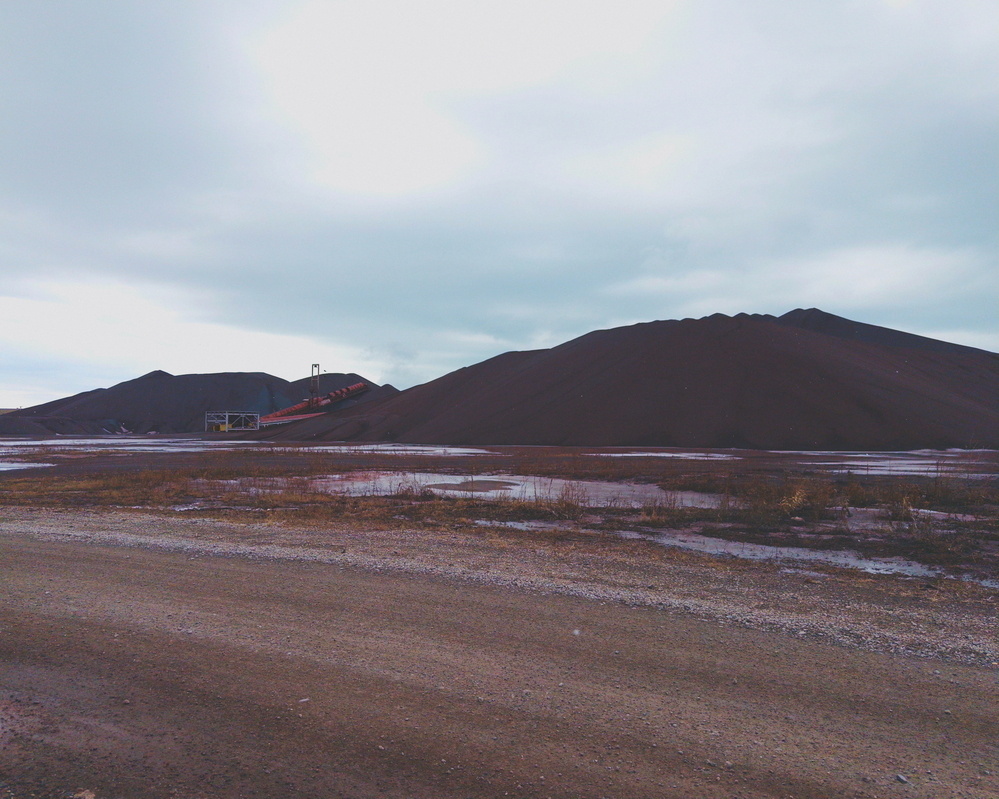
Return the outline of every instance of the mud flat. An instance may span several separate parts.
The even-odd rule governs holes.
[[[116,511],[3,508],[0,525],[0,797],[224,797],[888,797],[994,797],[999,794],[999,645],[996,638],[997,591],[953,581],[914,580],[831,569],[810,572],[692,553],[606,535],[552,537],[516,530],[382,530],[355,524],[315,528]]]

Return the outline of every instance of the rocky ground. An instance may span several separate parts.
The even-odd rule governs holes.
[[[715,558],[597,534],[550,534],[503,529],[398,531],[358,525],[291,526],[119,511],[4,508],[0,524],[0,797],[410,797],[982,797],[999,796],[999,591],[954,580],[918,580]]]

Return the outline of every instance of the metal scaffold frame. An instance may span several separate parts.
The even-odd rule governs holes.
[[[258,430],[260,426],[260,413],[228,411],[205,412],[205,432],[220,432]]]

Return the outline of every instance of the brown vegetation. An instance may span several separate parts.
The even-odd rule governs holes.
[[[216,516],[249,515],[282,523],[334,524],[362,523],[397,529],[415,525],[470,529],[492,522],[566,522],[577,527],[607,531],[683,529],[735,541],[820,548],[851,548],[869,555],[903,555],[928,563],[967,567],[999,575],[999,489],[995,479],[953,477],[941,473],[925,478],[823,474],[790,457],[737,461],[675,461],[659,458],[609,458],[562,450],[512,450],[507,453],[469,458],[318,452],[299,447],[281,450],[216,451],[178,459],[171,455],[97,455],[92,465],[78,461],[46,471],[35,470],[5,475],[0,482],[0,505],[52,507],[113,507]],[[571,481],[533,497],[486,498],[474,495],[442,495],[424,486],[400,480],[389,496],[353,496],[316,485],[314,478],[338,474],[384,471],[444,472],[481,481],[494,472],[562,478]],[[655,483],[666,492],[664,498],[645,501],[641,507],[612,502],[594,506],[583,484],[571,480],[640,481]],[[717,508],[686,507],[678,496],[684,490],[718,495]],[[849,522],[858,509],[869,511],[870,523],[860,525]],[[53,459],[53,453],[42,452],[36,457]]]

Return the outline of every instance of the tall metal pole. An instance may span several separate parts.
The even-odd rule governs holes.
[[[318,404],[319,394],[319,386],[320,364],[314,363],[311,368],[310,391],[310,405],[314,406]]]

